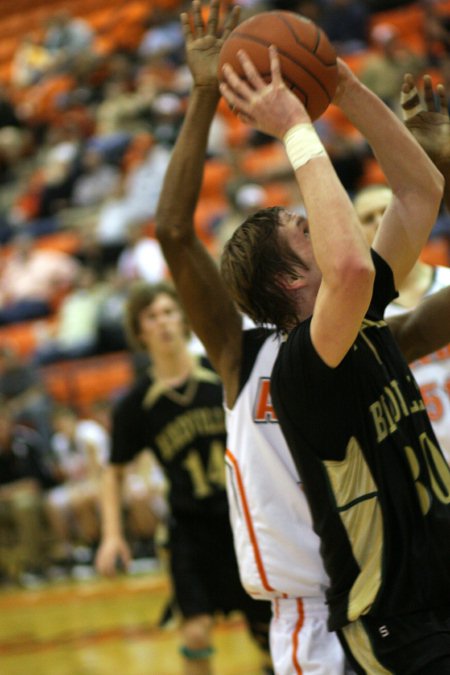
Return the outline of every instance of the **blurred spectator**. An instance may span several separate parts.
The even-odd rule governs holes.
[[[148,118],[153,134],[158,142],[169,145],[173,145],[175,141],[184,118],[185,107],[182,98],[173,92],[161,92],[155,97],[150,106]]]
[[[146,219],[143,221],[136,221],[128,225],[127,236],[127,244],[119,256],[117,264],[117,268],[119,275],[128,281],[143,280],[153,283],[157,283],[165,278],[167,271],[166,263],[159,244],[157,240],[148,236],[148,223]]]
[[[33,138],[32,134],[18,113],[4,85],[0,81],[0,179],[3,181],[11,180],[15,178],[17,162],[29,154],[33,146]]]
[[[53,304],[67,292],[74,281],[78,268],[78,263],[68,254],[55,250],[33,248],[33,240],[27,235],[19,234],[13,239],[11,252],[4,262],[0,275],[0,325],[48,316],[53,312]]]
[[[119,185],[120,177],[120,172],[117,167],[111,165],[105,162],[101,152],[94,147],[88,147],[83,152],[80,163],[80,170],[81,174],[74,182],[71,201],[73,206],[79,207],[96,206],[116,191]]]
[[[79,172],[78,159],[83,147],[83,140],[81,132],[77,125],[68,123],[58,127],[52,127],[47,135],[46,144],[41,151],[40,166],[43,172],[42,177],[43,182],[39,202],[37,217],[48,217],[53,215],[70,202],[74,184]]]
[[[273,0],[274,9],[284,9],[288,11],[293,11],[309,19],[319,25],[320,25],[322,20],[323,4],[318,0],[286,0],[285,2]]]
[[[77,17],[72,17],[68,11],[60,11],[48,17],[47,28],[43,39],[43,43],[48,52],[52,54],[53,60],[61,67],[68,66],[77,55],[89,53],[92,51],[94,35],[94,31],[87,21]]]
[[[169,150],[158,144],[154,144],[153,138],[148,134],[138,136],[142,141],[142,150],[136,162],[129,169],[123,181],[120,192],[113,197],[105,201],[100,210],[95,228],[96,237],[105,254],[105,261],[115,263],[120,252],[126,244],[128,227],[133,221],[151,219],[154,215],[170,154]]]
[[[80,130],[77,126],[68,122],[63,126],[50,128],[43,143],[38,150],[36,160],[37,168],[29,175],[24,175],[20,187],[7,216],[7,220],[11,227],[25,231],[37,236],[55,231],[59,226],[58,215],[60,210],[68,204],[71,197],[74,183],[79,173],[78,158],[82,148],[83,140]]]
[[[172,62],[178,65],[182,62],[184,53],[184,41],[182,29],[179,19],[177,10],[154,7],[147,23],[147,28],[141,40],[138,50],[138,55],[143,59],[159,58],[163,57]]]
[[[99,280],[94,270],[86,267],[80,269],[74,283],[74,287],[63,299],[58,310],[56,323],[41,332],[40,339],[42,343],[36,350],[33,357],[34,364],[43,365],[66,359],[74,359],[94,355],[97,349],[97,332],[99,308],[106,292],[105,284]]]
[[[377,52],[369,56],[362,67],[359,77],[362,82],[393,109],[397,109],[399,105],[398,100],[404,74],[408,72],[416,76],[420,74],[425,66],[426,62],[424,57],[413,52],[401,39],[395,26],[388,24],[378,24],[373,29],[370,36],[373,45]]]
[[[37,83],[45,75],[49,72],[53,64],[53,60],[51,54],[43,42],[42,38],[36,33],[31,33],[23,37],[14,55],[11,68],[11,81],[13,85],[19,88],[25,88]]]
[[[100,276],[107,272],[107,266],[104,261],[103,252],[95,233],[88,220],[82,219],[77,231],[80,237],[80,243],[78,249],[74,252],[74,257],[84,266],[90,267]]]
[[[339,55],[347,54],[367,49],[368,43],[368,36],[369,14],[366,5],[358,0],[326,0],[322,5],[323,9],[320,19],[320,24]]]
[[[213,225],[216,235],[219,256],[225,244],[229,239],[237,227],[250,215],[266,205],[266,194],[264,189],[261,185],[242,180],[230,181],[227,186],[228,210],[223,216],[217,219]]]
[[[1,558],[3,564],[8,555],[14,554],[16,567],[23,573],[42,573],[47,564],[47,547],[50,542],[43,534],[46,530],[43,526],[43,498],[45,490],[54,487],[58,482],[55,471],[42,444],[42,440],[36,432],[28,428],[15,424],[12,411],[5,405],[0,416],[0,525],[1,531],[0,542],[7,542],[8,551],[2,551]]]
[[[96,113],[96,130],[95,135],[101,137],[108,137],[117,134],[123,135],[126,131],[130,134],[142,129],[143,125],[139,125],[137,121],[139,113],[148,110],[157,92],[154,87],[148,86],[135,90],[128,80],[123,79],[109,80],[105,86],[103,101],[98,105]]]
[[[77,545],[90,548],[96,544],[99,538],[98,500],[99,490],[99,480],[101,469],[107,459],[109,448],[109,438],[107,430],[99,422],[92,419],[80,419],[72,408],[65,406],[58,406],[54,412],[53,419],[54,433],[51,443],[51,448],[59,475],[63,484],[49,491],[46,501],[46,514],[56,538],[56,543],[52,556],[54,562],[64,562],[73,563],[77,562]],[[83,547],[79,552],[82,562],[89,562],[90,552]]]
[[[99,353],[105,353],[127,349],[127,343],[124,328],[124,314],[125,304],[128,296],[129,280],[124,277],[115,270],[110,270],[107,279],[107,292],[99,308],[98,325],[98,349]]]
[[[24,128],[24,123],[20,118],[8,93],[4,84],[0,82],[0,128],[7,127]]]
[[[9,409],[14,415],[15,421],[38,431],[44,442],[48,442],[51,434],[51,414],[53,402],[47,391],[38,370],[27,360],[17,354],[12,347],[2,346],[0,350],[0,403],[6,403]]]
[[[423,8],[424,14],[424,21],[423,26],[427,57],[430,65],[435,66],[439,66],[440,60],[450,53],[450,13],[447,6],[438,0],[421,0],[419,4]]]

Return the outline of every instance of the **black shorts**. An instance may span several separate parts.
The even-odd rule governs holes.
[[[170,568],[177,604],[183,616],[188,617],[205,613],[211,615],[217,612],[228,613],[235,610],[241,610],[247,618],[249,626],[255,635],[259,632],[259,626],[266,626],[263,632],[267,632],[271,616],[271,602],[252,599],[243,588],[240,580],[234,548],[229,516],[225,515],[208,518],[174,518],[169,529]]]
[[[437,611],[426,611],[385,619],[366,616],[350,624],[337,632],[342,645],[357,675],[389,674],[402,675],[450,675],[450,608]]]

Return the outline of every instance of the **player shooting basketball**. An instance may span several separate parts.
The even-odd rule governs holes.
[[[273,598],[274,614],[271,629],[271,647],[276,672],[283,675],[298,671],[323,675],[344,673],[343,655],[333,634],[326,631],[327,610],[323,593],[328,580],[319,555],[318,540],[311,527],[310,515],[296,469],[280,432],[270,399],[269,378],[279,344],[273,331],[242,331],[242,321],[219,274],[216,266],[194,233],[193,216],[200,189],[208,132],[219,99],[215,67],[222,42],[218,25],[218,2],[212,2],[208,26],[202,24],[199,2],[193,2],[196,31],[192,32],[186,16],[183,21],[187,43],[188,62],[194,77],[194,85],[184,123],[172,155],[157,213],[158,233],[176,283],[195,330],[206,346],[210,357],[225,383],[227,406],[228,451],[227,456],[230,506],[241,576],[247,589],[255,596]],[[397,333],[408,352],[408,359],[417,358],[418,335],[426,335],[430,342],[421,348],[432,350],[439,311],[427,313],[424,332],[419,327],[420,319],[407,319]],[[448,305],[448,293],[443,293],[440,316]]]
[[[227,66],[221,90],[227,100],[255,127],[283,141],[304,199],[307,221],[283,210],[262,211],[245,221],[229,241],[221,261],[226,283],[239,307],[258,323],[275,325],[283,340],[271,377],[272,398],[283,432],[304,485],[331,585],[327,594],[330,612],[329,627],[337,632],[358,673],[450,674],[450,472],[437,442],[416,383],[384,320],[384,311],[418,257],[435,223],[443,192],[443,178],[409,132],[381,100],[364,87],[348,69],[340,66],[340,81],[334,101],[370,143],[394,194],[370,250],[366,243],[355,212],[312,125],[304,107],[282,82],[276,50],[271,50],[272,82],[266,85],[245,54],[241,54],[246,81]],[[407,99],[415,83],[406,76],[403,91]]]

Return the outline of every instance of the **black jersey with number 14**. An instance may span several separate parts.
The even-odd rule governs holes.
[[[187,380],[176,388],[166,386],[153,377],[150,371],[137,381],[130,391],[123,397],[114,410],[111,458],[111,464],[123,464],[129,462],[144,449],[152,450],[164,469],[169,483],[169,502],[173,513],[213,516],[227,511],[224,468],[225,436],[225,425],[221,381],[204,358],[197,360],[195,368]]]

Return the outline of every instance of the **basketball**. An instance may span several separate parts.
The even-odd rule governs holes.
[[[286,11],[268,11],[255,15],[244,21],[233,30],[222,46],[219,61],[219,79],[223,79],[222,74],[222,66],[228,62],[240,76],[246,77],[236,53],[241,49],[245,50],[264,80],[269,82],[271,78],[269,54],[268,48],[272,43],[277,47],[282,76],[285,83],[304,104],[312,120],[316,119],[325,111],[332,99],[336,90],[338,75],[335,50],[325,34],[314,22],[299,15]]]

